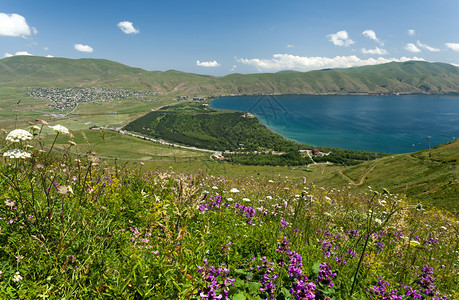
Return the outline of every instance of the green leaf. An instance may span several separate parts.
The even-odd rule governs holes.
[[[235,295],[234,296],[232,299],[235,300],[245,300],[246,298],[246,296],[241,292]]]
[[[317,276],[319,273],[319,269],[321,264],[320,262],[316,262],[316,264],[315,262],[312,268],[312,270]]]
[[[262,286],[262,284],[258,282],[252,282],[248,283],[248,288],[251,294],[254,294],[258,292],[260,287]]]
[[[228,295],[230,298],[234,295],[240,293],[240,290],[237,288],[233,286],[229,289],[228,294]]]

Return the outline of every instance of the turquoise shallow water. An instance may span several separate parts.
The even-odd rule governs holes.
[[[299,142],[316,146],[329,146],[355,150],[361,150],[391,153],[404,153],[416,151],[428,148],[429,136],[431,146],[437,145],[451,141],[459,137],[459,96],[435,96],[413,95],[385,96],[323,96],[284,95],[280,96],[245,96],[221,97],[211,102],[211,107],[218,109],[227,109],[250,112],[256,116],[269,128],[285,137]]]

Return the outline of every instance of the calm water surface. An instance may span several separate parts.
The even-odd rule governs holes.
[[[218,109],[227,109],[250,112],[256,116],[269,128],[285,137],[299,142],[316,146],[333,146],[347,149],[373,151],[391,153],[403,153],[416,151],[428,148],[429,137],[432,146],[448,142],[459,137],[459,96],[424,96],[420,95],[380,96],[321,96],[283,95],[281,96],[245,96],[221,97],[211,102],[211,107]]]

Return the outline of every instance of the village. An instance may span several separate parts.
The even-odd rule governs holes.
[[[98,102],[104,102],[122,99],[129,99],[134,98],[138,101],[152,101],[157,100],[152,97],[160,94],[152,91],[111,90],[103,88],[31,88],[28,95],[34,98],[38,98],[45,99],[50,101],[49,107],[61,111],[69,111],[75,109],[79,103],[100,101]]]

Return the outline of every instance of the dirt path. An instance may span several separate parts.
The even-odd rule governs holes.
[[[354,182],[350,177],[343,173],[343,171],[341,170],[338,171],[340,175],[348,180],[351,184],[355,186],[359,186],[363,184],[365,181],[365,180],[371,171],[372,172],[377,165],[379,163],[377,163],[371,167],[371,168],[366,171],[364,175],[363,175],[358,183]]]

